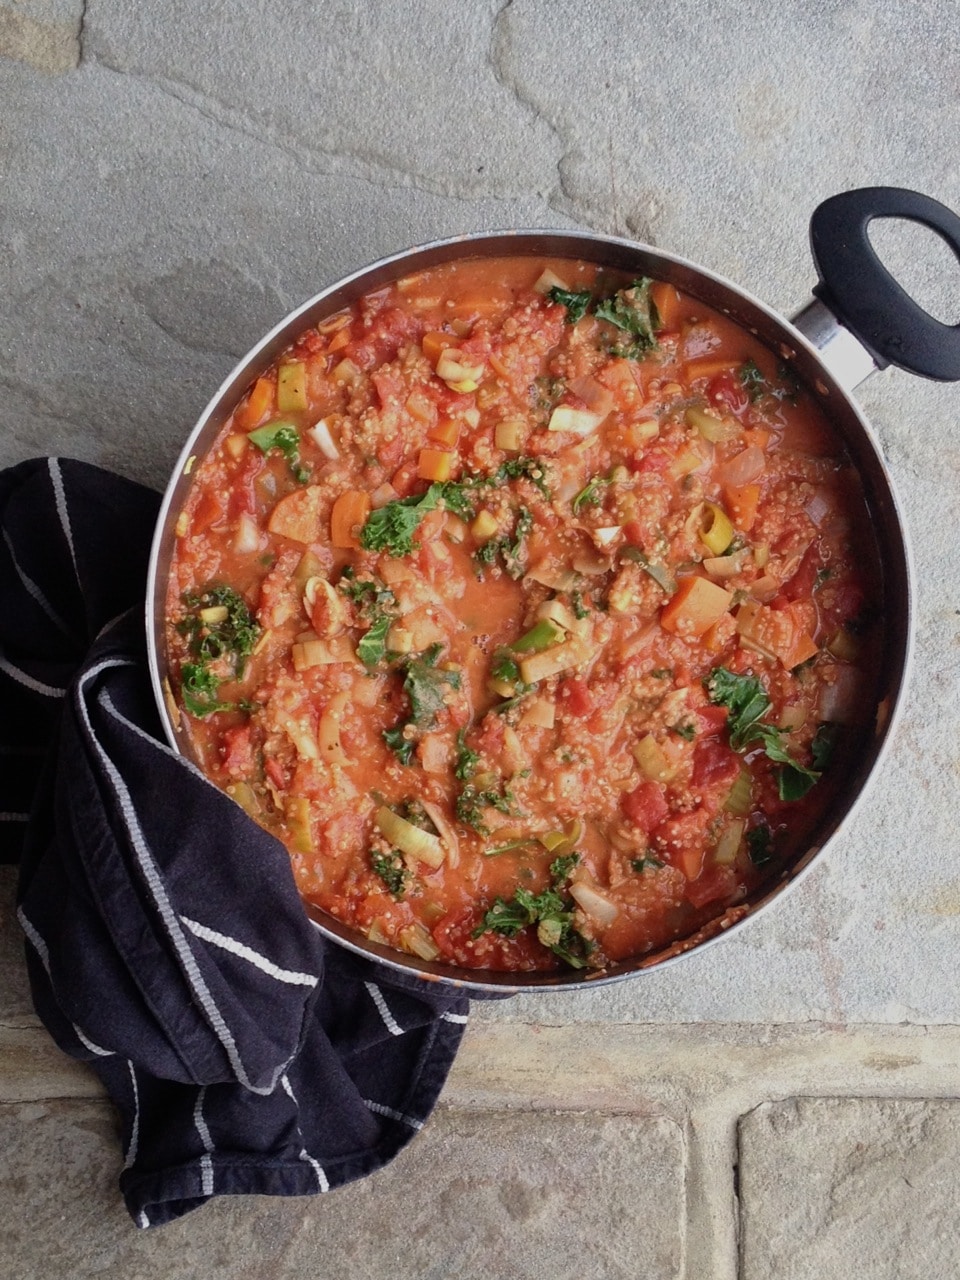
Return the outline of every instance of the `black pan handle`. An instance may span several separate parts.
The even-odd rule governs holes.
[[[811,249],[820,280],[813,292],[870,353],[880,369],[891,363],[921,376],[940,381],[960,380],[960,325],[944,325],[919,306],[897,282],[882,263],[867,236],[867,225],[875,218],[900,217],[924,225],[940,235],[960,262],[960,217],[934,199],[906,188],[874,187],[849,191],[829,198],[816,208],[810,222]]]

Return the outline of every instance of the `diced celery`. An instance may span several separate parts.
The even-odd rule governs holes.
[[[306,365],[302,362],[289,362],[278,365],[277,406],[279,413],[305,411],[308,407],[306,379]]]
[[[515,652],[537,652],[546,649],[564,639],[565,634],[562,628],[550,619],[542,618],[535,623],[533,627],[516,640],[510,647]]]

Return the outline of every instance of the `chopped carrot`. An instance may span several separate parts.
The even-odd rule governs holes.
[[[332,353],[340,350],[347,346],[351,340],[351,332],[349,327],[345,327],[340,329],[332,336],[328,345],[328,352]]]
[[[358,549],[360,547],[359,532],[366,521],[371,509],[371,501],[368,493],[360,490],[347,490],[336,499],[331,510],[331,542],[334,547]]]
[[[758,484],[747,484],[740,486],[724,486],[723,491],[726,509],[733,519],[735,526],[743,532],[750,532],[755,524],[761,489]]]
[[[428,430],[427,437],[431,442],[452,448],[457,444],[460,434],[460,425],[455,418],[441,418],[435,426]]]
[[[681,870],[688,881],[695,881],[701,873],[704,859],[704,850],[700,847],[688,847],[679,849],[673,859],[673,863]]]
[[[744,442],[746,446],[756,446],[762,450],[766,450],[772,438],[773,432],[762,428],[751,428],[744,433]]]
[[[254,385],[246,401],[241,407],[237,415],[240,425],[247,429],[256,427],[273,407],[274,403],[274,384],[272,380],[261,376]]]
[[[459,339],[453,334],[437,331],[427,331],[421,341],[421,348],[424,354],[431,362],[435,364],[444,350],[459,346]]]
[[[727,613],[733,600],[733,594],[707,579],[697,576],[691,576],[681,580],[676,592],[661,612],[660,623],[663,629],[686,638],[697,638],[703,635]]]
[[[746,602],[737,613],[736,628],[743,644],[779,661],[789,671],[814,656],[819,650],[809,631],[812,622],[809,602],[799,601],[790,603],[781,609],[775,609],[752,602]]]
[[[678,329],[684,318],[683,312],[684,304],[678,292],[673,286],[661,281],[655,281],[650,288],[650,296],[659,317],[661,331]]]
[[[688,382],[703,378],[710,379],[721,373],[734,369],[738,366],[738,361],[727,358],[703,357],[686,361],[683,367],[685,377]]]
[[[418,476],[422,479],[430,481],[444,481],[449,479],[452,472],[453,459],[455,455],[448,449],[426,447],[420,450],[418,461]]]
[[[320,509],[325,499],[324,491],[321,486],[312,486],[296,490],[282,498],[273,509],[268,520],[268,528],[270,532],[307,545],[319,541],[321,536]]]
[[[437,406],[431,398],[425,394],[421,387],[416,387],[407,398],[405,405],[407,412],[420,423],[432,429],[437,423],[438,415]]]

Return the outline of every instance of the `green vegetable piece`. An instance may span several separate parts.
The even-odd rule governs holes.
[[[653,870],[661,869],[665,864],[663,861],[648,855],[639,858],[631,859],[630,865],[632,870],[638,873],[642,873],[648,869]]]
[[[398,850],[392,849],[388,854],[375,850],[371,850],[370,861],[372,869],[381,879],[392,896],[397,900],[402,900],[410,874],[403,862],[402,857]]]
[[[677,582],[665,567],[650,561],[644,552],[636,547],[629,546],[622,549],[620,553],[621,559],[637,563],[667,594],[673,595],[677,589]]]
[[[548,619],[540,619],[536,624],[509,646],[512,651],[518,653],[537,652],[546,649],[559,642],[564,638],[564,632],[557,624]],[[517,673],[519,677],[519,667]]]
[[[437,482],[430,485],[425,494],[393,501],[371,512],[360,532],[360,543],[365,550],[386,551],[397,558],[410,554],[415,547],[414,536],[424,516],[444,503],[445,507],[466,520],[474,514],[472,500],[468,495],[468,485],[452,482]]]
[[[235,709],[235,704],[218,700],[216,695],[221,682],[217,677],[201,664],[184,664],[181,669],[181,696],[185,707],[193,716],[202,717],[215,712]]]
[[[821,771],[827,768],[831,762],[839,734],[839,725],[828,722],[823,722],[819,726],[811,744],[811,748],[814,768]]]
[[[495,487],[499,487],[511,480],[522,478],[528,478],[546,498],[550,499],[550,491],[547,485],[543,464],[539,459],[527,456],[522,456],[505,460],[485,482]]]
[[[757,866],[763,866],[770,862],[773,857],[772,837],[769,828],[766,824],[761,824],[748,831],[746,838],[748,852],[752,862]]]
[[[457,749],[457,756],[454,767],[454,774],[461,781],[469,781],[475,772],[480,760],[480,754],[468,747],[465,740],[465,729],[461,728],[458,732],[456,737]]]
[[[538,895],[521,886],[516,889],[512,900],[497,898],[473,933],[476,938],[489,931],[514,938],[523,928],[536,924],[538,940],[571,967],[583,968],[594,945],[573,926],[573,903],[560,892],[579,856],[572,854],[555,860],[550,867],[552,886]]]
[[[472,782],[468,782],[462,789],[456,801],[455,810],[457,818],[463,825],[468,826],[482,835],[489,835],[489,829],[483,821],[483,809],[492,808],[506,814],[513,814],[514,796],[506,787],[496,791],[493,787],[478,789]]]
[[[756,402],[767,392],[767,382],[759,368],[753,359],[748,359],[739,367],[738,374],[741,384],[748,393],[751,401]]]
[[[392,623],[392,618],[386,614],[381,614],[372,624],[368,630],[361,638],[357,647],[357,655],[366,667],[373,667],[384,658],[386,651],[386,637]]]
[[[406,737],[403,731],[404,727],[402,723],[391,729],[384,730],[382,736],[387,746],[395,753],[402,764],[407,765],[411,764],[416,745],[414,740]]]
[[[598,476],[591,479],[584,488],[573,497],[571,504],[573,515],[579,515],[583,508],[589,506],[599,506],[602,500],[602,489],[612,482],[608,479]]]
[[[647,277],[635,282],[630,288],[618,291],[612,298],[601,301],[593,310],[597,317],[608,322],[631,337],[632,341],[612,347],[612,353],[631,359],[638,359],[656,347],[655,331],[659,326],[659,319],[650,292],[652,281]]]
[[[575,291],[565,290],[558,286],[553,286],[547,294],[551,301],[565,307],[567,311],[566,322],[571,325],[577,323],[585,314],[591,301],[591,290]]]
[[[728,706],[729,714],[727,724],[731,747],[741,753],[753,742],[761,742],[768,759],[783,766],[778,776],[778,791],[781,799],[792,802],[803,798],[819,778],[820,772],[805,767],[795,760],[782,745],[783,730],[761,720],[772,705],[758,678],[731,673],[726,668],[714,668],[704,683],[712,702]]]
[[[419,728],[428,729],[433,727],[437,715],[444,705],[444,687],[459,690],[461,686],[460,672],[438,668],[436,664],[443,647],[436,643],[421,654],[404,660],[406,673],[403,688],[410,701],[412,722]]]
[[[310,478],[310,471],[300,465],[300,439],[298,430],[292,422],[281,421],[268,424],[249,433],[247,438],[265,454],[270,450],[276,448],[287,460],[291,471],[299,483],[304,483]]]

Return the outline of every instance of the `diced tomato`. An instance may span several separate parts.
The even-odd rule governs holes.
[[[717,734],[726,724],[729,712],[725,706],[717,705],[706,705],[695,709],[701,731],[705,735]]]
[[[670,469],[673,461],[672,454],[662,449],[650,449],[639,456],[635,456],[632,460],[627,461],[635,473],[663,473]]]
[[[648,835],[668,816],[669,808],[662,785],[652,781],[645,781],[621,798],[621,808],[627,819]]]
[[[251,737],[251,731],[249,723],[229,728],[222,733],[220,749],[224,768],[231,778],[242,779],[249,777],[254,771],[254,756]]]
[[[410,496],[418,484],[419,480],[417,473],[417,461],[413,459],[402,464],[399,468],[391,477],[390,484],[401,498]]]
[[[558,703],[560,707],[568,711],[573,717],[582,718],[590,715],[595,710],[595,702],[587,682],[581,679],[568,678],[560,682],[557,692]]]
[[[747,408],[750,402],[748,393],[738,378],[732,370],[727,370],[714,376],[707,385],[707,395],[712,404],[723,406],[733,414],[740,414]]]
[[[297,340],[292,354],[299,359],[318,354],[326,347],[326,340],[316,329],[312,328],[305,331]]]
[[[817,575],[823,564],[819,543],[815,541],[806,551],[796,572],[783,586],[780,594],[788,601],[808,599],[812,596]]]
[[[699,908],[715,901],[719,901],[731,897],[737,886],[737,873],[732,866],[715,864],[704,869],[701,874],[687,883],[685,897],[694,907]]]
[[[697,743],[694,751],[692,781],[694,787],[712,789],[722,783],[724,787],[731,786],[738,776],[741,767],[739,758],[731,748],[715,738],[707,738]]]
[[[226,505],[226,495],[221,491],[204,490],[193,512],[192,529],[194,534],[203,532],[224,518]]]
[[[241,514],[254,514],[257,510],[257,503],[254,488],[254,482],[264,463],[263,455],[256,449],[247,449],[241,469],[231,482],[230,487],[229,513],[232,519]]]
[[[274,757],[270,756],[265,758],[264,765],[264,770],[267,777],[278,790],[285,790],[287,783],[286,773],[282,764]]]

